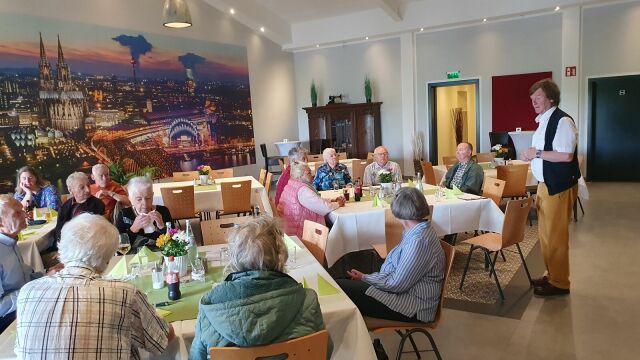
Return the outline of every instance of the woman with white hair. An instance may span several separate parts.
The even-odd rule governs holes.
[[[305,336],[325,328],[317,296],[313,290],[307,289],[284,272],[288,254],[282,231],[273,217],[263,216],[242,224],[232,232],[229,239],[230,259],[227,270],[231,272],[222,283],[201,298],[195,331],[195,336],[190,349],[189,360],[207,360],[210,347],[238,346],[243,347],[265,345]],[[328,359],[332,351],[331,340],[328,345]]]
[[[282,193],[290,178],[290,168],[292,164],[301,163],[307,163],[307,158],[308,152],[305,148],[297,146],[298,147],[291,148],[288,153],[289,162],[289,166],[286,167],[279,178],[277,184],[275,198],[275,205],[278,205]]]
[[[71,197],[62,205],[58,214],[57,222],[55,230],[55,239],[60,240],[60,233],[64,225],[73,218],[83,213],[89,213],[99,215],[104,215],[105,210],[102,202],[97,198],[91,195],[88,176],[84,173],[80,172],[74,172],[67,177],[66,181],[66,185]]]
[[[284,189],[277,208],[278,212],[282,219],[285,233],[302,237],[304,220],[310,220],[324,225],[325,221],[324,216],[339,207],[344,206],[345,201],[342,196],[330,201],[322,199],[311,183],[313,176],[308,165],[304,163],[291,164],[291,177]]]
[[[316,189],[320,191],[333,189],[335,183],[341,188],[347,184],[352,182],[347,166],[339,162],[339,160],[335,149],[331,148],[326,148],[323,152],[323,159],[326,162],[317,168],[315,178],[313,183]]]
[[[173,328],[157,314],[144,293],[137,289],[133,284],[118,280],[108,280],[101,277],[118,246],[118,230],[102,216],[84,213],[67,222],[62,231],[59,246],[59,257],[65,268],[53,276],[49,276],[27,283],[19,294],[17,302],[18,318],[15,351],[19,358],[92,358],[115,359],[139,358],[138,348],[157,355],[163,352],[174,335]]]
[[[131,242],[133,252],[137,252],[137,248],[145,245],[155,248],[155,240],[162,234],[166,232],[165,223],[172,223],[173,221],[168,208],[160,205],[153,205],[153,188],[151,180],[144,176],[141,176],[130,179],[127,185],[128,196],[132,206],[121,210],[117,217],[116,224],[120,233],[124,233],[128,234]]]

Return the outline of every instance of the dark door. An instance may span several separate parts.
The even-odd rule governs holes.
[[[590,97],[591,126],[589,133],[587,177],[590,181],[640,181],[640,163],[638,156],[640,141],[640,113],[637,108],[640,103],[640,75],[592,79],[589,83]]]

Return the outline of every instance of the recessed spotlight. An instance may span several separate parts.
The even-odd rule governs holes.
[[[318,44],[316,44],[316,48],[319,48],[321,46]]]
[[[424,28],[420,28],[420,32],[423,32],[424,30]]]
[[[560,9],[559,5],[558,7],[557,5],[554,10],[555,11],[559,11]]]
[[[365,36],[365,40],[368,40],[369,39],[368,35],[366,38]]]
[[[486,22],[488,20],[485,18],[484,17],[483,22]]]
[[[233,14],[231,15],[235,14],[235,9],[234,8],[230,8],[229,12],[231,13],[229,14]]]
[[[260,31],[263,32],[265,32],[265,29],[263,25],[261,28],[260,26]]]

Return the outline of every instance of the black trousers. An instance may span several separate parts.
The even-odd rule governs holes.
[[[12,311],[14,312],[9,313],[2,317],[0,317],[0,335],[16,318],[16,311]]]
[[[347,279],[336,279],[336,281],[341,288],[354,303],[364,317],[365,316],[404,322],[419,322],[416,317],[408,317],[391,309],[377,300],[365,294],[366,291],[371,285],[363,281],[359,281]]]

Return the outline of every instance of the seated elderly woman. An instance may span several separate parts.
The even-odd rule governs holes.
[[[223,282],[201,298],[195,330],[195,337],[191,346],[189,359],[207,359],[209,347],[237,346],[242,347],[265,345],[305,336],[325,328],[317,295],[312,289],[306,289],[283,271],[288,257],[287,248],[283,240],[283,234],[275,219],[267,216],[261,216],[236,228],[229,237],[230,261],[227,269],[230,273]],[[328,358],[333,346],[329,340]]]
[[[289,162],[289,166],[284,170],[278,180],[276,189],[275,198],[275,205],[278,205],[282,193],[290,178],[290,165],[300,162],[307,163],[307,158],[308,152],[305,148],[297,146],[290,149],[288,153]]]
[[[346,165],[340,163],[335,149],[331,148],[326,148],[323,152],[323,159],[326,162],[316,169],[316,174],[313,183],[316,189],[320,191],[325,190],[333,189],[335,184],[342,188],[347,184],[352,182]]]
[[[345,201],[343,197],[339,197],[331,201],[323,200],[311,184],[312,178],[312,174],[308,165],[304,163],[291,164],[291,177],[284,189],[277,207],[278,212],[282,219],[285,232],[290,235],[302,236],[304,220],[310,220],[324,225],[325,221],[324,216],[339,207],[344,205]]]
[[[108,280],[101,277],[118,246],[118,230],[102,216],[85,213],[78,216],[67,223],[62,230],[59,246],[60,259],[66,267],[54,276],[47,276],[27,283],[19,293],[17,301],[17,316],[18,320],[15,347],[15,351],[20,359],[50,358],[69,359],[99,358],[104,359],[140,359],[139,349],[144,349],[153,354],[160,355],[174,335],[173,328],[158,315],[145,294],[130,283],[118,280]]]
[[[105,210],[102,202],[97,198],[91,195],[89,187],[89,180],[86,174],[79,172],[74,172],[68,176],[66,182],[67,188],[71,196],[61,207],[58,216],[55,231],[55,239],[59,241],[61,231],[63,227],[69,220],[82,213],[90,213],[100,215],[104,215]]]
[[[121,233],[128,233],[132,248],[132,252],[136,252],[139,247],[146,245],[154,248],[156,239],[162,234],[166,232],[165,223],[172,223],[173,221],[168,208],[160,205],[153,205],[153,189],[151,180],[144,176],[131,178],[127,185],[127,189],[132,207],[122,209],[117,216],[116,226]]]
[[[407,322],[430,322],[435,318],[445,270],[445,257],[437,236],[429,221],[423,220],[429,213],[428,205],[422,192],[414,188],[402,188],[397,194],[391,206],[392,213],[399,221],[404,229],[400,243],[389,252],[379,272],[366,274],[354,269],[346,273],[352,279],[337,279],[338,283],[359,309],[362,315],[391,320]]]
[[[41,178],[39,174],[31,166],[24,166],[18,170],[14,198],[20,201],[25,210],[30,211],[34,208],[48,208],[58,210],[60,203],[55,187],[48,182]]]

